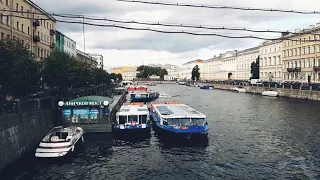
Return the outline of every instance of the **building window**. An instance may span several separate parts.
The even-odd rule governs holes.
[[[4,33],[1,33],[1,39],[4,39]]]
[[[6,24],[9,25],[11,24],[9,24],[10,20],[8,15],[6,18]]]
[[[18,10],[19,6],[17,2],[16,5],[16,11],[20,10],[19,9]]]
[[[3,14],[0,14],[0,23],[3,23]]]
[[[308,54],[310,54],[311,53],[311,49],[309,45],[308,50]],[[309,38],[310,38],[310,37],[309,36]]]
[[[30,35],[30,27],[28,27],[28,35]]]
[[[28,10],[27,10],[27,18],[31,17],[30,16],[29,13],[30,15],[30,11]]]
[[[25,25],[21,24],[21,31],[24,32],[24,26]]]
[[[23,14],[23,6],[21,6],[21,14]]]
[[[19,22],[16,22],[16,29],[19,30]]]
[[[9,6],[9,0],[6,0],[6,5]]]

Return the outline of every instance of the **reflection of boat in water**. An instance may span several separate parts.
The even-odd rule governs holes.
[[[262,94],[263,96],[276,97],[278,96],[278,92],[273,90],[265,90],[267,91],[263,91]]]
[[[122,133],[139,132],[146,133],[144,132],[150,133],[150,127],[151,129],[150,120],[149,110],[148,107],[143,103],[129,103],[122,105],[120,109],[116,114],[116,124],[113,125],[113,132],[117,133],[118,134]]]
[[[232,88],[231,90],[239,93],[246,93],[246,89],[241,87],[234,87],[236,88]]]
[[[204,85],[206,86],[201,86],[200,89],[209,90],[213,90],[214,88],[214,86],[208,85]]]
[[[155,102],[151,104],[151,112],[153,120],[155,124],[156,129],[161,133],[167,134],[170,137],[176,136],[178,137],[182,137],[185,139],[190,139],[206,137],[208,136],[208,131],[209,127],[206,121],[206,116],[198,111],[186,105],[182,104],[178,102]]]
[[[82,142],[84,142],[83,133],[84,135],[84,130],[80,127],[68,127],[64,128],[61,126],[52,129],[42,140],[39,145],[39,146],[36,150],[35,156],[38,157],[46,158],[57,157],[61,157],[66,155],[70,152],[73,152],[78,141],[81,139]]]

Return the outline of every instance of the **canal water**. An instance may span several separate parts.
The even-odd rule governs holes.
[[[201,90],[196,87],[189,87],[178,85],[158,85],[153,88],[168,96],[161,100],[179,101],[197,109],[207,115],[210,127],[208,144],[185,144],[168,142],[159,138],[152,132],[151,137],[143,140],[113,140],[111,135],[87,135],[84,149],[79,149],[73,158],[55,161],[39,161],[35,159],[33,154],[27,155],[8,167],[0,176],[0,180],[19,179],[35,179],[39,180],[52,179],[113,179],[151,179],[155,180],[172,179],[269,179],[320,179],[320,120],[319,115],[320,103],[314,102],[281,98],[273,98],[250,94],[240,94],[227,91],[213,90]]]

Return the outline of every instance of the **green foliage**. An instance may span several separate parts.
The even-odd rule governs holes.
[[[192,70],[191,75],[192,75],[191,78],[194,82],[195,81],[200,80],[200,72],[199,71],[200,69],[197,64]]]
[[[39,83],[40,77],[39,70],[40,64],[34,60],[32,55],[28,49],[21,41],[10,39],[2,39],[0,42],[0,85],[2,86],[4,93],[19,97],[26,95],[39,89]]]
[[[260,57],[258,56],[256,60],[256,61],[251,63],[251,78],[249,79],[259,79],[260,72],[260,68],[259,63]]]
[[[55,87],[65,88],[70,87],[83,87],[89,84],[101,84],[105,83],[110,84],[111,80],[110,74],[105,71],[101,69],[95,68],[93,69],[86,63],[78,60],[66,53],[57,51],[50,54],[52,55],[43,61],[43,68],[42,72],[43,80],[48,86]]]
[[[137,72],[138,70],[139,72],[137,75],[138,78],[148,78],[148,77],[153,75],[160,76],[160,79],[163,80],[165,75],[169,74],[168,73],[167,70],[159,67],[142,66],[140,66],[137,68]]]

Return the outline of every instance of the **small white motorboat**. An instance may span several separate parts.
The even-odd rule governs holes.
[[[54,127],[42,140],[39,145],[39,146],[36,150],[35,156],[41,158],[61,157],[67,155],[69,152],[73,152],[78,141],[81,139],[82,142],[84,142],[84,136],[83,138],[84,130],[80,127],[68,127],[64,128],[61,126],[57,126],[59,127]]]
[[[246,93],[246,89],[237,87],[233,88],[230,90],[240,93]]]
[[[264,96],[277,97],[278,96],[278,92],[271,90],[265,90],[267,91],[263,91],[262,94]]]

